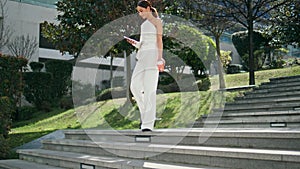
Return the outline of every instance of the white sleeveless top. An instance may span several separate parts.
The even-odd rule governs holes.
[[[145,20],[141,26],[141,34],[140,38],[141,48],[148,47],[157,47],[157,30],[155,26],[148,20]]]

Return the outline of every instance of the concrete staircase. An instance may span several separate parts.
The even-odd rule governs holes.
[[[300,167],[300,130],[280,129],[195,129],[163,129],[148,133],[143,133],[137,130],[110,131],[96,130],[65,130],[65,139],[49,140],[43,141],[43,149],[37,149],[19,150],[20,160],[10,160],[0,162],[0,168],[18,168],[10,166],[16,165],[16,161],[25,169],[26,167],[25,163],[32,168],[107,168],[134,169],[138,168],[177,169],[211,169],[215,168],[248,169],[260,168],[269,169],[295,169]]]
[[[138,130],[124,130],[120,131],[110,130],[98,130],[94,129],[84,130],[64,130],[64,139],[51,139],[43,141],[43,147],[40,149],[33,149],[17,150],[20,156],[20,160],[12,160],[0,161],[0,169],[13,168],[32,169],[36,168],[43,169],[55,168],[98,169],[110,168],[127,169],[222,169],[228,168],[233,169],[299,169],[300,163],[300,131],[299,124],[300,104],[299,100],[300,84],[300,75],[295,77],[271,79],[269,83],[265,83],[250,92],[246,93],[244,97],[236,99],[234,103],[226,104],[225,108],[221,121],[217,121],[218,117],[214,114],[210,117],[195,124],[200,128],[182,129],[158,129],[152,132],[142,132]],[[219,128],[208,127],[213,126],[219,123]],[[277,127],[269,127],[272,123]],[[285,127],[278,127],[283,124],[285,124]]]
[[[245,96],[238,98],[236,98],[234,102],[225,104],[224,110],[214,110],[215,113],[210,114],[209,117],[205,116],[200,119],[195,123],[194,127],[205,127],[214,126],[218,125],[218,127],[223,128],[264,128],[277,127],[300,128],[300,76],[294,76],[290,77],[275,78],[271,79],[270,78],[270,82],[264,83],[249,92],[245,93]],[[224,111],[221,114],[220,111]],[[222,117],[219,115],[222,114]]]

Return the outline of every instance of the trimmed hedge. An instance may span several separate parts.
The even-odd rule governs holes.
[[[52,102],[52,93],[50,84],[53,82],[52,74],[44,72],[25,72],[24,75],[25,84],[24,89],[24,95],[27,101],[35,105],[38,109],[42,110],[44,109],[48,110],[49,109],[47,105]],[[45,107],[46,104],[46,109]]]
[[[5,159],[9,153],[10,148],[7,141],[9,131],[12,124],[12,120],[13,107],[8,97],[0,97],[0,160],[3,159]]]
[[[41,72],[42,68],[43,70],[44,64],[43,63],[37,62],[32,62],[29,64],[32,70],[32,71],[37,72]]]
[[[15,57],[4,55],[0,53],[0,159],[4,159],[9,153],[10,148],[7,143],[8,134],[10,130],[12,123],[13,116],[17,111],[17,104],[20,100],[23,87],[22,71],[27,65],[27,59],[23,57]]]
[[[73,64],[69,62],[65,61],[55,60],[50,60],[52,61],[47,61],[45,64],[46,72],[51,73],[53,77],[53,79],[51,83],[49,83],[51,86],[51,90],[52,98],[55,99],[60,99],[70,91],[72,82],[71,81],[71,77],[73,69]]]

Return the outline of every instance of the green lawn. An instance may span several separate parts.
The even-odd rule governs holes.
[[[66,111],[58,109],[48,113],[39,113],[31,120],[15,123],[10,133],[9,143],[12,148],[16,147],[59,129],[97,128],[102,129],[107,129],[111,128],[118,129],[137,129],[139,124],[139,114],[137,110],[137,107],[130,104],[126,104],[126,99],[115,99],[106,101],[94,103],[89,105]],[[158,96],[157,116],[163,119],[156,124],[156,128],[181,127],[185,127],[203,114],[206,114],[211,109],[223,105],[222,98],[226,98],[227,101],[232,101],[234,97],[241,94],[240,92],[226,93],[215,91],[208,91],[206,92],[175,93],[159,95]],[[256,72],[256,83],[257,85],[263,82],[267,82],[269,78],[285,76],[289,76],[300,75],[300,66],[290,67],[291,68],[269,70]],[[242,74],[225,75],[226,87],[243,86],[248,85],[248,73],[240,73]],[[211,82],[218,80],[214,76],[211,80]]]

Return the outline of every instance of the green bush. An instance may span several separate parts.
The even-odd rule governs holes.
[[[28,120],[33,117],[33,116],[37,111],[38,110],[34,107],[28,106],[24,106],[20,108],[19,107],[18,113],[17,120],[20,121]]]
[[[47,61],[45,64],[46,72],[51,73],[53,77],[53,81],[50,83],[51,85],[52,98],[58,99],[62,98],[62,96],[66,95],[69,90],[70,92],[71,84],[71,76],[73,69],[73,65],[67,61],[51,60],[52,61]]]
[[[73,108],[74,108],[73,104],[73,100],[71,96],[64,96],[60,101],[60,107],[66,110]]]
[[[0,160],[5,158],[8,154],[10,149],[6,139],[8,138],[8,134],[10,130],[12,123],[12,119],[13,107],[8,97],[0,97]]]
[[[285,63],[286,63],[284,60],[280,59],[276,60],[273,60],[270,65],[270,68],[276,69],[279,68],[283,68]]]
[[[0,97],[0,130],[0,135],[1,135],[5,138],[9,137],[8,136],[8,133],[10,130],[11,125],[12,121],[11,121],[13,110],[14,112],[13,105],[11,103],[10,99],[7,97]]]
[[[115,88],[111,88],[103,90],[98,96],[97,95],[96,101],[100,101],[107,100],[114,98],[122,98],[126,97],[126,89],[122,88],[123,87],[119,87]]]
[[[243,62],[243,66],[247,68],[249,65],[249,40],[248,31],[239,31],[241,32],[237,32],[232,35],[232,41],[234,45],[234,46],[237,50],[238,54],[242,57]],[[268,45],[268,44],[271,39],[270,39],[266,37],[260,32],[256,30],[254,30],[253,35],[253,52],[256,53],[253,57],[254,57],[254,69],[257,70],[261,69],[263,65],[262,66],[262,61],[266,60],[265,59],[265,55],[262,55],[259,50],[264,49],[265,46]]]
[[[9,98],[12,103],[15,107],[20,99],[21,94],[23,86],[22,75],[21,71],[22,72],[23,68],[27,66],[27,59],[23,57],[14,57],[6,55],[2,55],[0,52],[0,97],[5,96]]]
[[[34,72],[39,72],[43,69],[44,65],[43,63],[37,62],[32,62],[29,64],[31,68]]]
[[[10,149],[10,147],[9,147],[7,139],[5,139],[1,134],[0,136],[0,160],[6,159],[8,157]]]
[[[197,81],[196,83],[198,87],[199,91],[206,91],[210,89],[211,85],[210,79],[208,78],[204,78],[202,79]]]
[[[227,69],[227,74],[232,74],[241,73],[243,70],[242,71],[243,67],[244,66],[237,64],[230,64],[229,66],[228,64],[226,71]]]
[[[24,89],[24,95],[27,101],[33,104],[39,109],[41,110],[45,108],[45,104],[47,103],[51,103],[52,99],[52,95],[51,86],[48,84],[51,84],[53,80],[51,75],[50,73],[40,72],[25,72],[24,75],[25,84]],[[49,108],[46,105],[47,109]]]
[[[167,93],[180,92],[180,89],[177,83],[178,82],[172,82],[174,83],[165,84],[167,85],[159,84],[158,86],[158,90],[162,91],[163,93]]]

